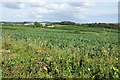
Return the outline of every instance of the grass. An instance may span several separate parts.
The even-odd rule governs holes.
[[[45,28],[37,28],[19,27],[3,26],[2,33],[2,46],[3,50],[7,50],[10,52],[3,52],[2,63],[2,77],[5,78],[35,78],[60,78],[58,77],[67,78],[80,78],[101,79],[119,79],[120,71],[119,62],[118,39],[118,35],[117,30],[100,28],[95,28],[81,27],[83,26],[78,27],[77,31],[75,30],[75,26],[61,26],[57,25],[55,29]],[[67,29],[63,29],[63,28],[67,28]],[[70,28],[69,30],[68,27]],[[12,29],[15,28],[14,30]]]

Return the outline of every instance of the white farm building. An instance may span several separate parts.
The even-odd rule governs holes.
[[[43,25],[41,26],[45,26],[47,24],[45,23],[39,23]]]
[[[51,26],[46,26],[49,28],[53,28],[55,26],[53,25]]]

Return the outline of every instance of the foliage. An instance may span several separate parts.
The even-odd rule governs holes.
[[[90,27],[100,27],[113,29],[120,29],[120,25],[119,27],[118,24],[114,24],[110,23],[111,24],[101,23],[93,23],[91,24],[86,24]]]
[[[73,26],[67,25],[69,26],[62,26],[58,25],[57,24],[56,29],[42,28],[35,28],[19,27],[3,26],[2,35],[2,48],[3,50],[7,50],[11,51],[7,53],[3,53],[2,62],[2,77],[5,78],[60,78],[58,77],[67,78],[81,78],[86,79],[84,78],[97,79],[119,79],[120,71],[119,62],[118,39],[118,35],[117,30],[109,29],[95,28],[91,28],[84,26],[85,27],[77,26]],[[71,27],[70,29],[68,28]],[[70,32],[72,33],[67,33]]]
[[[68,21],[64,21],[59,24],[64,25],[74,25],[76,23]]]
[[[52,26],[52,24],[45,24],[45,27],[50,26]]]
[[[6,26],[10,27],[8,26],[17,27],[34,27],[34,25],[22,25],[14,24],[16,25],[10,24],[2,24],[2,26]]]
[[[37,27],[41,27],[40,23],[38,22],[34,22],[34,26]]]

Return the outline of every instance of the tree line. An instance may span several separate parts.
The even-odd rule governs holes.
[[[90,23],[82,24],[78,24],[74,22],[68,21],[63,21],[61,22],[55,22],[47,24],[44,25],[46,26],[44,26],[38,22],[34,22],[34,25],[21,25],[13,24],[15,25],[8,23],[10,24],[1,24],[4,26],[18,26],[31,27],[45,27],[55,25],[70,25],[81,26],[85,27],[83,26],[92,27],[100,27],[114,29],[120,29],[120,27],[118,23],[114,24],[116,23]]]
[[[90,24],[84,24],[87,25],[89,27],[100,27],[113,29],[120,29],[120,26],[116,23],[117,24],[113,23],[92,23]]]
[[[56,24],[61,25],[75,25],[75,22],[67,21],[64,21],[60,22],[55,22],[51,24],[55,24],[54,25]]]

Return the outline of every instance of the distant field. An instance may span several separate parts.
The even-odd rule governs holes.
[[[5,53],[4,51],[3,55],[2,60],[2,65],[3,75],[2,73],[3,78],[12,78],[16,77],[27,78],[45,78],[43,77],[50,78],[60,77],[65,78],[89,78],[94,79],[119,78],[120,72],[119,61],[118,56],[119,58],[118,43],[118,30],[114,29],[100,28],[94,28],[83,26],[71,26],[67,25],[63,26],[59,25],[56,25],[55,28],[42,28],[22,27],[2,26],[2,46],[3,50],[7,50],[11,52]]]

